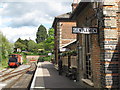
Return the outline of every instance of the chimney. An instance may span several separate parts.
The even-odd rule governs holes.
[[[74,10],[77,6],[80,0],[73,0],[73,2],[71,6],[72,6],[72,11],[74,11]]]

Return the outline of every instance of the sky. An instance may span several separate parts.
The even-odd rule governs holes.
[[[38,28],[41,24],[45,26],[47,29],[51,28],[53,21],[55,17],[56,16],[69,12],[72,10],[71,3],[72,5],[73,0],[0,0],[0,30],[3,34],[10,42],[14,43],[18,38],[25,39],[30,39],[35,40],[36,36],[36,31],[37,33]]]

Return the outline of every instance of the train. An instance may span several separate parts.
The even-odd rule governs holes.
[[[13,67],[17,67],[22,64],[23,64],[23,62],[22,55],[18,54],[11,54],[9,55],[8,66]]]

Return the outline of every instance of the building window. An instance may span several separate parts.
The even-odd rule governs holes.
[[[88,79],[92,79],[91,66],[91,35],[85,35],[85,78]]]

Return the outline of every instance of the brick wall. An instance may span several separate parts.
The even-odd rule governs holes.
[[[60,38],[65,39],[75,39],[76,38],[76,34],[72,34],[72,27],[77,25],[76,24],[75,22],[62,22],[62,27],[61,25],[62,33],[62,37]]]
[[[77,25],[76,24],[75,22],[61,22],[60,35],[60,47],[65,45],[76,39],[76,34],[72,34],[72,27]]]
[[[112,3],[108,2],[104,2],[106,3],[103,3],[103,7],[104,21],[104,27],[106,27],[102,30],[104,31],[100,31],[103,38],[101,38],[101,44],[100,42],[101,48],[101,86],[105,88],[117,88],[119,87],[118,83],[119,85],[119,71],[118,73],[119,65],[119,49],[118,42],[119,44],[118,35],[117,18],[117,13],[116,13],[118,9],[118,7],[117,3],[113,2]]]
[[[76,22],[67,21],[63,21],[61,22],[57,22],[56,26],[55,27],[55,41],[54,39],[55,43],[54,48],[55,56],[56,64],[58,61],[58,49],[63,46],[67,44],[76,39],[76,34],[72,34],[72,27],[75,26],[76,26]]]
[[[92,64],[93,74],[93,78],[94,86],[96,87],[100,87],[100,48],[98,40],[98,35],[92,35],[92,43],[91,56]]]
[[[120,41],[120,0],[118,3],[118,9],[119,7],[117,15],[117,20],[118,32],[118,40]],[[119,62],[119,89],[120,87],[120,61]],[[120,43],[120,42],[118,44],[120,48]],[[120,50],[119,48],[119,53],[120,51]],[[120,56],[119,59],[120,60]]]
[[[93,77],[92,82],[94,83],[94,87],[100,87],[100,49],[98,37],[98,34],[95,34],[91,35],[91,45],[92,43],[91,50],[91,61],[92,75],[92,79]],[[95,17],[95,12],[93,10],[91,5],[88,5],[81,13],[77,18],[77,27],[96,27],[97,23],[97,21]],[[81,47],[82,45],[82,53],[81,51],[82,55],[81,59],[82,61],[82,66],[79,67],[82,68],[83,71],[80,71],[80,76],[82,73],[83,77],[80,78],[84,78],[85,70],[86,70],[85,66],[86,68],[85,63],[86,63],[85,60],[86,56],[85,58],[85,53],[84,49],[85,51],[85,45],[84,47],[85,43],[85,38],[84,40],[85,35],[83,34],[78,34],[77,36],[79,40],[80,44]]]
[[[120,65],[119,56],[120,52],[119,48],[120,42],[119,38],[120,30],[120,10],[117,8],[120,8],[120,7],[117,3],[113,1],[114,2],[104,2],[102,7],[101,5],[101,10],[104,10],[99,13],[97,11],[97,14],[102,15],[98,18],[100,18],[99,23],[99,33],[95,35],[96,34],[92,34],[91,37],[91,48],[90,46],[91,54],[91,59],[92,77],[93,77],[92,80],[94,84],[94,87],[112,88],[119,88],[120,85],[118,85],[120,82],[120,74],[119,76],[120,70]],[[95,15],[95,13],[91,5],[93,4],[89,4],[88,6],[84,8],[84,9],[79,15],[77,18],[77,27],[96,27],[98,23],[97,18]],[[81,56],[82,64],[82,71],[80,71],[80,74],[84,76],[85,70],[86,70],[85,65],[86,62],[85,61],[86,56],[85,55],[85,35],[83,34],[78,34],[77,36],[81,46],[82,46],[82,58]],[[101,12],[103,12],[104,16],[103,17]],[[83,76],[82,78],[84,78]]]

